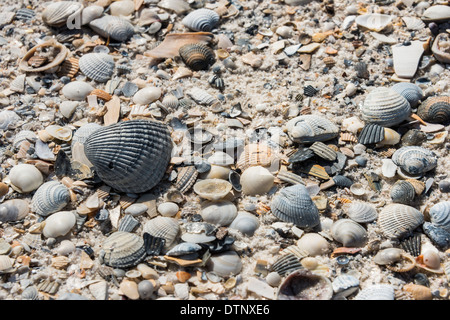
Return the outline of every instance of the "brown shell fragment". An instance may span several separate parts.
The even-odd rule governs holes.
[[[19,69],[26,72],[40,72],[48,70],[57,66],[61,64],[66,58],[69,52],[69,50],[63,45],[53,39],[42,43],[34,47],[28,51],[22,59],[19,64]],[[49,63],[40,64],[36,67],[33,66],[33,64],[29,64],[30,59],[35,60],[39,57],[46,58]]]
[[[210,43],[213,38],[213,34],[209,32],[193,32],[191,33],[175,33],[169,34],[165,37],[164,41],[155,48],[146,53],[146,55],[155,58],[172,58],[179,55],[179,49],[183,46],[187,44],[197,43],[201,42],[206,43]]]
[[[267,145],[262,143],[256,144],[250,144],[246,146],[243,151],[240,155],[237,161],[236,166],[244,172],[248,167],[253,166],[258,166],[267,167],[271,165],[276,158],[274,153],[271,148]]]
[[[58,72],[58,76],[63,77],[61,76],[66,76],[72,78],[76,75],[79,70],[79,65],[78,63],[79,59],[72,57],[68,58],[62,63]]]

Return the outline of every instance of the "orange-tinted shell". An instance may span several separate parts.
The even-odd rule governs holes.
[[[412,284],[408,284],[403,287],[403,290],[411,294],[412,298],[415,300],[432,300],[432,296],[431,289],[427,287],[422,285]]]

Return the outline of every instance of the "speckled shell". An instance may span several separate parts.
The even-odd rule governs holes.
[[[150,220],[144,224],[143,228],[143,232],[155,237],[159,237],[165,239],[165,248],[169,248],[175,241],[180,231],[180,227],[178,222],[174,218],[158,216]]]
[[[319,141],[315,141],[309,148],[318,156],[326,160],[331,161],[332,161],[336,160],[337,156],[337,155],[336,151],[335,151],[322,142]]]
[[[198,176],[198,172],[195,167],[196,166],[186,166],[178,169],[177,182],[176,180],[175,186],[181,193],[185,193],[187,191],[193,186],[196,181]]]
[[[243,211],[237,213],[237,215],[234,220],[233,220],[229,226],[230,229],[234,229],[238,230],[245,235],[252,237],[254,233],[259,227],[260,223],[257,217],[254,215],[250,213]]]
[[[423,97],[423,92],[421,88],[417,85],[413,83],[401,82],[398,83],[392,86],[392,89],[404,97],[410,104],[411,108],[415,108]]]
[[[355,296],[354,300],[394,300],[395,298],[395,294],[394,289],[391,285],[385,284],[376,284],[364,288]]]
[[[32,199],[31,206],[32,211],[42,216],[47,216],[64,208],[70,201],[70,196],[69,189],[61,183],[57,181],[50,181],[41,185],[34,194]]]
[[[205,44],[199,43],[194,43],[192,44],[187,44],[180,47],[179,52],[180,55],[185,64],[191,69],[195,71],[203,70],[207,70],[210,66],[214,64],[215,60],[215,54],[213,50]]]
[[[390,196],[393,202],[405,204],[409,204],[414,199],[415,195],[415,190],[413,186],[410,182],[402,180],[398,180],[393,186],[390,192]]]
[[[4,222],[13,221],[19,221],[26,217],[30,211],[28,202],[24,200],[20,199],[12,199],[4,202],[0,205],[0,221]]]
[[[350,219],[341,219],[334,222],[330,229],[333,239],[337,241],[342,244],[346,247],[361,247],[366,243],[367,239],[367,233],[364,227],[363,227],[358,223]]]
[[[59,27],[67,23],[71,19],[76,18],[76,15],[80,15],[81,11],[83,8],[83,4],[73,1],[61,1],[57,2],[53,2],[46,7],[42,13],[42,19],[47,25]]]
[[[413,175],[419,175],[429,171],[435,168],[437,164],[437,157],[435,153],[425,148],[417,146],[406,146],[399,149],[394,153],[392,157],[392,161],[398,166],[406,172]]]
[[[400,94],[390,88],[379,87],[371,91],[366,97],[360,109],[363,120],[370,123],[375,123],[387,127],[394,126],[404,121],[411,113],[411,108],[409,102]]]
[[[381,229],[384,235],[389,238],[401,238],[408,235],[410,233],[424,222],[424,217],[422,213],[418,210],[413,207],[406,205],[393,203],[395,204],[390,204],[383,208],[379,214],[377,222]]]
[[[352,203],[348,205],[347,212],[347,216],[348,214],[349,218],[359,223],[368,223],[373,221],[377,219],[378,215],[377,211],[374,207],[367,203],[361,202],[352,202]]]
[[[277,217],[283,221],[293,223],[301,228],[312,228],[320,223],[319,212],[307,191],[304,185],[298,184],[282,189],[273,199],[271,205],[272,213]]]
[[[417,111],[418,116],[425,121],[432,123],[447,124],[450,120],[450,96],[437,96],[435,97],[430,97],[420,104]]]
[[[137,193],[148,191],[159,183],[163,177],[170,160],[171,156],[172,143],[170,133],[166,126],[155,121],[141,120],[130,120],[101,128],[92,133],[86,141],[84,146],[86,156],[93,165],[100,178],[108,185],[122,192]]]
[[[282,283],[279,288],[277,295],[278,300],[330,300],[333,295],[333,288],[330,280],[322,275],[315,274],[305,269],[301,269],[290,273]]]
[[[227,226],[236,218],[237,214],[237,207],[230,201],[223,200],[221,201],[208,201],[202,204],[201,215],[204,221],[215,225],[222,226]]]
[[[52,39],[35,46],[26,53],[23,57],[19,63],[19,69],[26,72],[40,72],[45,71],[58,66],[65,60],[69,52],[69,50],[64,45],[59,43],[56,40]],[[56,56],[52,60],[52,61],[46,64],[36,67],[30,66],[28,63],[29,59],[35,56],[36,51],[41,49],[46,50],[45,48],[54,48],[57,52]]]
[[[432,223],[442,228],[448,232],[450,232],[450,201],[442,201],[432,206],[429,212],[430,218]]]
[[[129,39],[134,33],[134,28],[132,24],[125,19],[120,17],[106,15],[98,19],[92,20],[89,25],[94,31],[100,35],[105,38],[110,38],[119,42],[123,42]]]
[[[363,128],[360,133],[358,137],[358,142],[365,145],[368,144],[373,144],[381,142],[384,138],[385,134],[384,129],[383,127],[375,123],[367,123]]]
[[[450,245],[450,232],[449,232],[442,228],[432,223],[425,221],[422,226],[424,232],[431,240],[431,241],[437,245],[442,248],[448,248]]]
[[[82,56],[79,60],[79,67],[82,73],[92,80],[100,82],[107,82],[111,77],[114,71],[115,63],[113,57],[108,54],[104,53],[89,53]]]
[[[226,252],[219,253],[210,257],[210,258],[207,262],[207,268],[218,275],[224,277],[229,277],[238,274],[242,270],[243,264],[238,254],[234,251],[224,251]]]
[[[188,28],[194,31],[202,31],[209,32],[213,30],[219,21],[220,17],[215,11],[203,8],[190,12],[190,13],[182,19],[182,24]]]
[[[116,268],[125,268],[134,266],[141,262],[145,258],[146,254],[143,239],[135,234],[121,231],[116,231],[105,240],[102,245],[102,250],[104,251],[103,262],[105,265]]]
[[[338,136],[339,132],[339,128],[335,124],[329,120],[325,118],[313,115],[304,115],[294,118],[287,122],[286,126],[290,136],[295,142],[302,143],[312,143],[318,141],[325,141],[330,140]]]

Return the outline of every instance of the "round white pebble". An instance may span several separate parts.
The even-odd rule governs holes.
[[[168,217],[172,217],[176,215],[179,209],[179,207],[176,203],[170,202],[164,202],[159,205],[157,209],[159,213],[163,216]]]

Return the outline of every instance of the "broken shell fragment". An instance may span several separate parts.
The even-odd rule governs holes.
[[[297,270],[288,275],[287,277],[280,286],[276,297],[280,300],[330,300],[333,294],[333,288],[329,279],[323,276],[315,274],[305,269]]]
[[[182,19],[182,24],[188,28],[194,31],[199,31],[210,32],[215,28],[219,21],[220,17],[215,11],[203,8],[190,12],[190,13]]]
[[[61,64],[66,58],[70,51],[63,45],[52,39],[48,41],[42,43],[34,47],[27,52],[21,60],[19,64],[19,68],[23,71],[28,72],[39,72],[46,71],[55,67]],[[36,66],[32,64],[29,64],[29,60],[34,57],[42,57],[47,63],[43,63]]]

